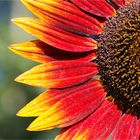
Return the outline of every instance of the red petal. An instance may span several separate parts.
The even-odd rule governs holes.
[[[102,30],[103,24],[98,21],[94,18],[85,14],[78,9],[77,7],[70,3],[66,1],[60,0],[43,1],[37,0],[22,0],[26,7],[28,7],[33,13],[46,22],[52,25],[68,31],[73,32],[80,34],[92,35],[95,34],[100,34]]]
[[[19,76],[16,80],[16,81],[30,85],[35,86],[49,88],[61,88],[68,87],[82,83],[87,80],[96,75],[98,72],[96,65],[90,62],[84,61],[53,61],[55,62],[46,63],[35,67]]]
[[[113,102],[111,102],[106,100],[97,110],[96,112],[95,112],[84,121],[81,125],[78,131],[74,137],[72,138],[75,139],[90,140],[103,139],[107,139],[107,138],[110,134],[118,121],[121,115],[120,109],[119,111],[117,107]]]
[[[134,0],[124,0],[125,4],[128,4]]]
[[[138,140],[139,138],[139,131],[138,120],[136,116],[132,116],[131,114],[124,114],[119,121],[112,133],[112,135],[111,140],[117,140],[115,139],[120,140],[125,140],[123,139],[128,140]]]
[[[51,46],[39,40],[34,40],[34,41],[19,43],[21,44],[14,44],[9,47],[9,49],[18,54],[24,57],[38,62],[45,63],[52,61],[61,60],[59,61],[66,60],[75,60],[90,61],[94,60],[96,57],[96,55],[94,51],[79,53],[73,52],[69,52],[58,49]]]
[[[97,48],[97,43],[92,38],[84,37],[67,32],[43,22],[41,20],[33,18],[16,18],[18,19],[13,19],[13,22],[22,28],[26,31],[37,37],[44,42],[50,45],[55,47],[66,51],[79,52],[84,52],[93,50]]]
[[[29,126],[28,130],[37,131],[49,129],[55,127],[65,127],[73,124],[78,122],[87,116],[95,110],[101,103],[104,99],[106,94],[105,93],[104,89],[102,89],[102,86],[101,86],[99,81],[92,80],[87,83],[76,88],[67,96],[63,98],[57,103],[52,106],[51,107],[50,109],[45,112],[40,116]],[[57,116],[58,117],[53,117],[53,116]]]
[[[115,15],[116,14],[116,10],[107,2],[105,1],[107,0],[97,0],[99,1],[95,0],[70,0],[75,4],[80,8],[81,8],[87,12],[89,12],[89,13],[104,17],[111,17]]]
[[[56,140],[72,140],[73,137],[77,132],[83,122],[83,121],[79,123],[69,127],[63,128],[59,133],[55,139]]]
[[[140,136],[140,118],[138,121],[139,133]]]
[[[112,0],[116,5],[120,7],[126,4],[131,2],[133,0]]]
[[[124,5],[124,3],[125,5],[124,0],[112,0],[116,5],[120,7]]]

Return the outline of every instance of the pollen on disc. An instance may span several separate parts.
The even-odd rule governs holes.
[[[106,90],[107,90],[108,96],[111,96],[114,100],[120,109],[124,112],[130,112],[140,117],[140,1],[134,0],[132,3],[125,6],[121,8],[117,11],[117,15],[111,18],[108,18],[103,32],[100,36],[97,53],[97,59],[98,67],[101,77],[102,83]]]

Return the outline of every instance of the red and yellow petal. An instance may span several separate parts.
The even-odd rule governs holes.
[[[111,17],[115,15],[116,14],[116,10],[110,5],[112,4],[110,4],[105,0],[70,0],[80,8],[86,11],[86,12],[90,12],[89,13],[104,17]]]
[[[102,140],[107,139],[107,138],[110,134],[115,126],[117,122],[121,116],[121,113],[117,107],[114,103],[107,100],[105,100],[99,108],[91,115],[87,118],[75,126],[70,127],[65,129],[65,128],[59,133],[56,139],[57,140],[65,140],[66,137],[66,140],[72,140],[70,139],[79,140],[89,140],[104,139]],[[73,132],[71,133],[67,134],[69,133],[67,132]]]
[[[83,122],[83,121],[80,122],[74,125],[61,129],[61,130],[56,137],[55,140],[73,140],[74,135],[75,135]]]
[[[121,116],[121,112],[114,103],[107,100],[97,109],[97,111],[95,112],[88,118],[83,123],[74,137],[74,139],[78,140],[82,139],[83,140],[100,139],[107,139],[107,138],[110,134],[118,121]]]
[[[93,50],[97,48],[97,42],[91,38],[85,37],[84,37],[67,32],[50,25],[41,21],[41,20],[33,18],[19,18],[11,20],[16,24],[22,28],[26,31],[37,37],[44,42],[52,46],[66,51],[77,52],[84,52]]]
[[[100,86],[99,81],[98,79],[93,79],[83,84],[78,86],[74,86],[69,88],[61,89],[50,89],[46,91],[37,97],[33,100],[20,110],[17,114],[18,116],[27,117],[39,116],[40,115],[47,110],[53,105],[60,101],[60,103],[63,98],[66,98],[72,94],[75,95],[73,94],[78,94],[78,92],[84,89],[88,90],[89,88],[90,92],[93,87],[88,87],[89,86],[94,86],[94,88],[99,89],[97,88],[101,88],[101,84]]]
[[[106,95],[106,94],[99,81],[93,79],[93,80],[88,81],[88,82],[74,88],[66,91],[66,96],[50,107],[50,108],[43,112],[42,113],[28,128],[28,130],[37,131],[45,130],[54,128],[55,127],[64,127],[69,126],[73,124],[78,122],[83,119],[90,114],[101,104],[104,99]]]
[[[75,6],[72,4],[66,1],[62,0],[50,0],[46,1],[34,0],[22,0],[23,4],[29,9],[36,15],[44,21],[56,27],[58,27],[67,31],[73,32],[75,33],[87,35],[100,34],[102,30],[103,24],[104,23],[101,23],[94,18],[84,13]]]
[[[54,61],[61,60],[59,61],[68,60],[75,60],[90,61],[94,60],[96,57],[96,55],[94,51],[85,52],[77,53],[65,51],[55,48],[39,40],[36,40],[28,42],[24,42],[17,44],[13,44],[8,48],[11,50],[17,54],[18,54],[24,57],[38,62],[45,63],[52,61]]]
[[[124,140],[122,139],[129,140],[138,140],[139,138],[139,124],[138,119],[137,117],[132,115],[133,114],[124,114],[119,121],[114,130],[112,133],[111,140]]]
[[[98,70],[96,64],[86,61],[53,61],[55,62],[46,63],[35,67],[16,78],[16,81],[30,85],[35,86],[47,88],[61,88],[68,87],[82,83],[94,76],[98,73]]]
[[[18,116],[25,117],[35,117],[40,115],[47,110],[53,105],[59,101],[63,98],[64,98],[70,94],[71,93],[70,91],[74,88],[68,88],[66,89],[50,89],[44,92],[34,99],[20,110],[17,114]]]

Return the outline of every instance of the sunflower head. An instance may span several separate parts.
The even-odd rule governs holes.
[[[95,140],[100,139],[104,140],[109,137],[114,140],[138,140],[140,135],[140,44],[140,0],[22,0],[23,4],[35,14],[38,18],[17,18],[12,21],[29,33],[38,38],[38,40],[35,40],[11,45],[10,49],[16,53],[26,58],[42,63],[17,77],[16,81],[33,86],[48,88],[50,88],[44,92],[33,100],[19,111],[17,115],[27,117],[37,117],[26,130],[39,131],[57,128],[62,128],[55,140]]]

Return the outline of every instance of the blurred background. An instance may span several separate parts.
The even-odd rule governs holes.
[[[25,130],[26,128],[34,118],[21,118],[16,116],[17,111],[19,110],[26,104],[31,100],[41,93],[44,89],[37,88],[17,83],[14,80],[18,75],[29,69],[37,64],[37,63],[25,59],[11,52],[8,48],[9,44],[20,43],[18,42],[28,41],[33,39],[33,37],[25,32],[21,29],[19,28],[10,21],[11,18],[33,16],[30,11],[29,11],[24,7],[20,1],[21,0],[0,0],[0,138],[1,140],[10,139],[34,139],[32,140],[38,139],[53,140],[56,134],[57,134],[59,130],[57,129],[49,131],[37,132],[29,132]]]

